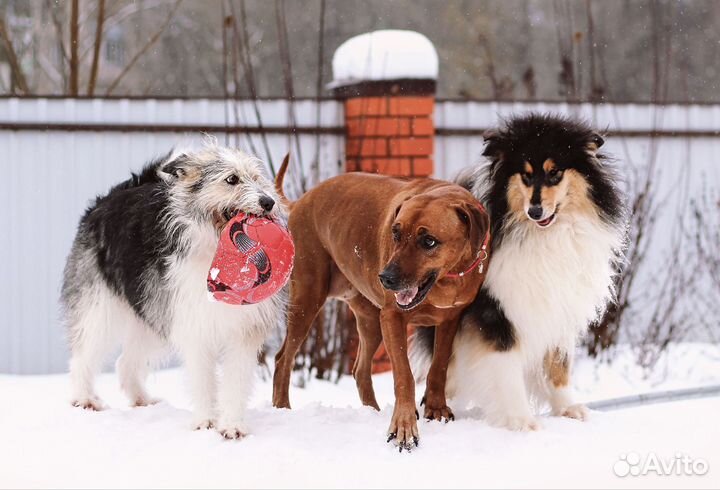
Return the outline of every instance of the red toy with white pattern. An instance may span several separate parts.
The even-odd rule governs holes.
[[[234,305],[254,304],[268,298],[282,289],[287,282],[293,267],[294,255],[294,245],[289,232],[284,226],[268,218],[243,213],[239,213],[230,220],[222,230],[216,253],[208,274],[207,286],[212,299]]]

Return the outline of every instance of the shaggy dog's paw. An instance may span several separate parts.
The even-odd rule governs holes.
[[[506,416],[497,417],[493,420],[491,420],[491,424],[496,426],[514,431],[520,431],[524,432],[535,431],[541,430],[542,426],[538,419],[537,419],[531,415],[504,415]]]
[[[131,406],[136,407],[144,407],[157,404],[163,401],[159,398],[147,396],[141,396],[136,398],[132,401]]]
[[[210,429],[215,427],[215,422],[213,419],[205,417],[199,417],[192,421],[192,426],[194,430],[203,430]]]
[[[240,422],[221,422],[217,425],[216,430],[226,439],[233,440],[242,439],[248,434],[248,430],[244,423]]]
[[[581,404],[575,404],[558,411],[557,415],[565,417],[582,421],[588,420],[589,416],[589,411],[585,405]]]
[[[76,407],[91,411],[101,411],[107,408],[105,404],[97,397],[88,397],[72,400],[72,406]]]

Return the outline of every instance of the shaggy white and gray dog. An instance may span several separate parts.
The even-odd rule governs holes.
[[[263,176],[261,161],[244,153],[209,142],[198,151],[175,151],[147,165],[142,171],[111,189],[107,195],[98,197],[83,216],[65,269],[61,298],[68,330],[72,357],[70,363],[73,405],[99,411],[105,406],[95,392],[94,379],[113,350],[120,344],[123,352],[116,363],[122,389],[134,406],[144,406],[157,401],[146,392],[145,379],[151,366],[166,356],[170,347],[179,353],[187,369],[194,408],[193,427],[198,429],[214,427],[226,438],[239,438],[247,433],[244,414],[252,386],[258,351],[272,328],[277,325],[283,312],[283,301],[278,295],[255,305],[234,306],[208,300],[206,279],[222,227],[239,211],[264,216],[280,217],[284,212],[271,182]],[[218,363],[222,369],[221,379],[217,374]]]

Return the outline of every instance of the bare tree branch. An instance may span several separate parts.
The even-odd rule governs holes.
[[[79,25],[79,0],[72,0],[71,8],[70,31],[71,40],[70,43],[70,49],[71,53],[70,58],[70,78],[69,91],[71,96],[77,96],[79,92],[79,68],[78,47]]]
[[[7,29],[4,16],[0,16],[0,37],[3,42],[13,78],[19,89],[23,94],[28,94],[30,93],[24,73],[18,61],[17,55],[11,40],[9,31]]]
[[[234,3],[230,0],[230,4],[233,20],[233,30],[236,41],[241,43],[240,56],[240,60],[242,64],[247,87],[250,93],[253,107],[268,163],[273,179],[276,174],[263,124],[258,102],[258,96],[253,67],[249,49],[249,34],[247,26],[247,18],[244,0],[240,0],[240,17],[239,21],[241,26],[242,40],[238,31],[237,21],[238,17],[236,13]]]
[[[324,72],[324,50],[325,40],[324,36],[325,26],[325,20],[326,0],[320,0],[319,29],[316,89],[316,126],[321,127],[321,104],[322,84]],[[315,138],[315,155],[311,165],[311,176],[313,185],[318,183],[320,179],[319,163],[320,157],[320,134],[318,132]],[[303,187],[302,192],[307,191]]]
[[[94,92],[99,68],[100,54],[100,50],[102,42],[105,11],[105,0],[98,0],[98,5],[97,20],[94,44],[93,58],[87,92],[89,96],[93,96]]]
[[[177,0],[163,23],[160,27],[144,46],[136,53],[130,61],[110,85],[106,91],[106,95],[110,95],[124,77],[140,58],[156,43],[172,20],[175,13],[181,4],[183,0]]]
[[[294,135],[299,172],[295,174],[299,176],[300,181],[299,186],[302,190],[305,186],[305,174],[300,142],[300,137],[297,131],[297,123],[295,111],[295,98],[290,50],[289,45],[287,23],[285,17],[285,0],[275,0],[275,8],[278,38],[278,46],[283,74],[283,78],[288,105],[288,117],[292,133],[289,137],[289,144]]]
[[[52,0],[46,0],[45,4],[46,8],[50,13],[50,16],[56,32],[56,41],[60,50],[61,58],[58,69],[61,75],[63,83],[62,91],[63,93],[67,90],[68,82],[68,77],[66,68],[69,64],[69,56],[65,44],[65,40],[63,30],[62,23],[58,16],[57,8],[53,4]]]

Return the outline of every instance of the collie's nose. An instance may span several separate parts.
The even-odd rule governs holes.
[[[266,195],[263,195],[259,200],[260,205],[266,212],[270,212],[273,208],[275,204],[275,201],[270,197]]]
[[[543,210],[542,206],[538,205],[532,205],[528,210],[528,215],[531,219],[535,220],[539,220],[542,216],[543,214]]]
[[[397,267],[393,265],[388,265],[379,275],[380,281],[384,288],[389,289],[387,290],[395,291],[400,289],[400,280],[398,271]]]

